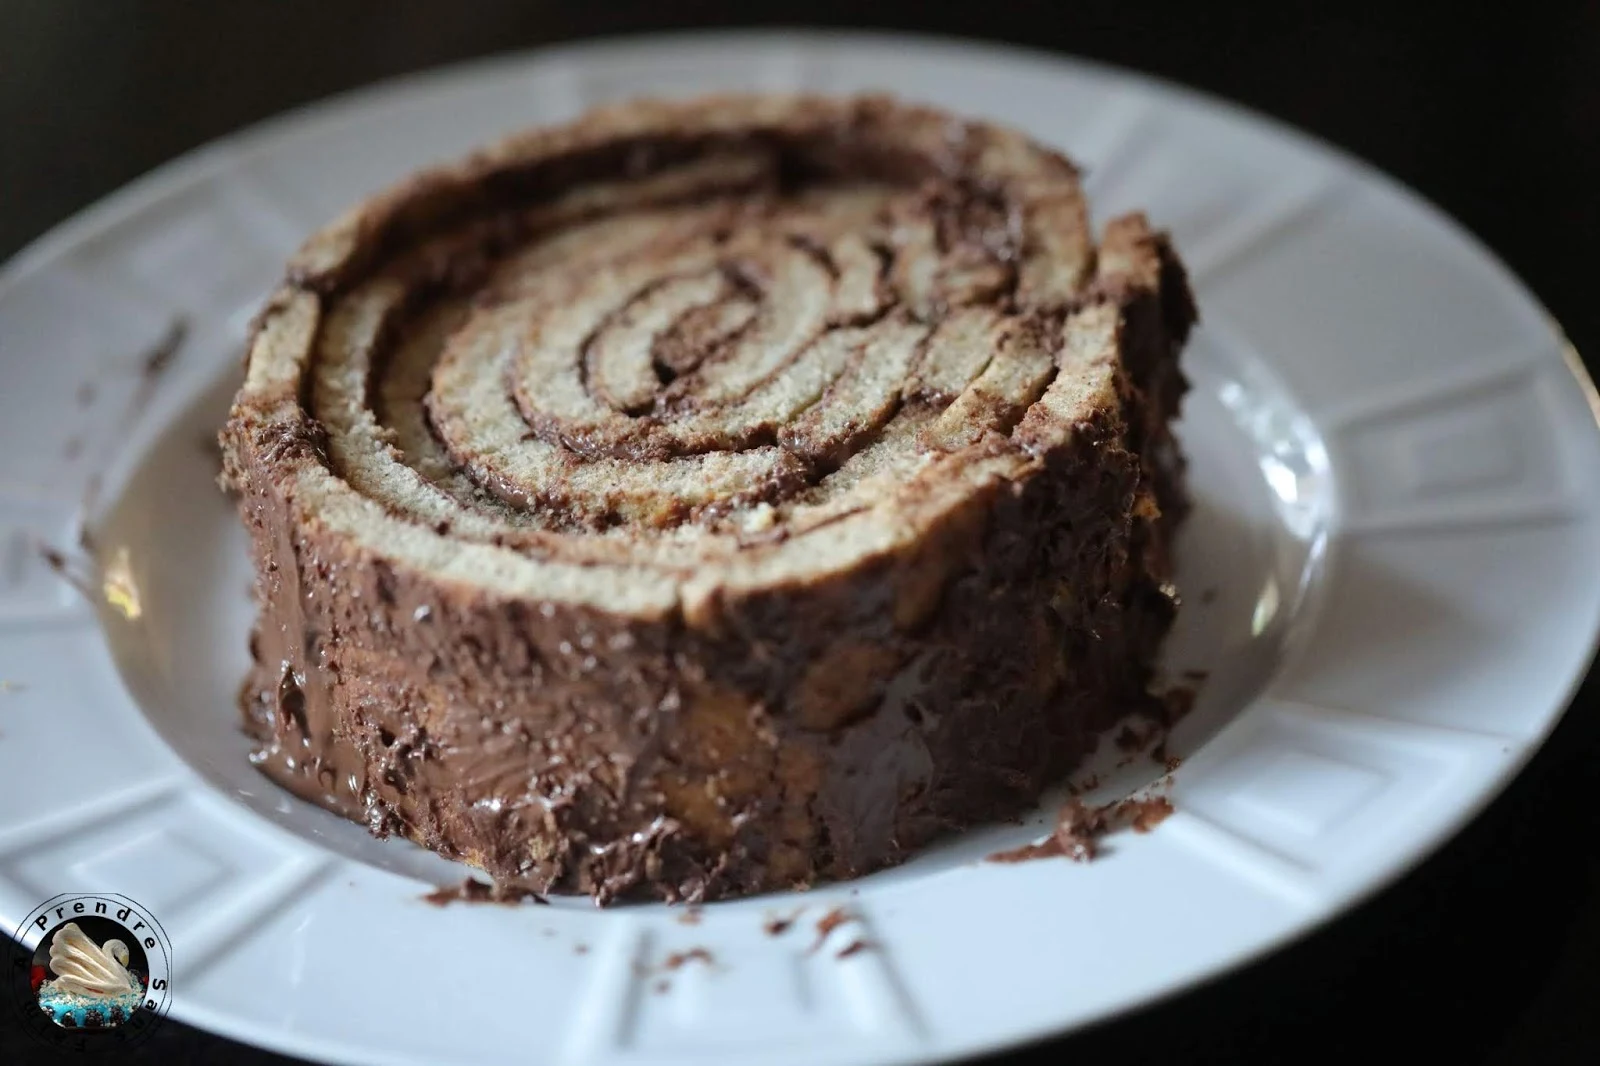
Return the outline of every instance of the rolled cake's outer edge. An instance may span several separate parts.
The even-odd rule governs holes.
[[[1178,458],[1168,430],[1184,386],[1175,358],[1194,314],[1180,265],[1139,217],[1109,227],[1097,270],[1062,329],[1080,374],[1062,376],[1009,439],[996,439],[902,501],[896,530],[823,571],[754,573],[741,582],[682,580],[645,567],[608,575],[622,596],[600,604],[588,593],[593,568],[539,565],[491,545],[464,545],[387,516],[380,505],[341,490],[295,388],[325,301],[404,195],[358,211],[308,244],[258,328],[246,386],[224,436],[228,470],[253,540],[262,604],[256,674],[246,686],[247,725],[266,747],[274,776],[321,800],[343,794],[347,814],[536,889],[700,899],[770,889],[881,868],[941,830],[1018,812],[1083,756],[1093,732],[1139,704],[1173,605],[1163,592],[1172,515],[1182,508]],[[456,174],[478,174],[543,142],[538,134],[488,151]],[[785,104],[734,100],[733,113],[779,114]],[[521,776],[525,803],[506,803],[508,777]],[[1064,595],[1041,599],[1040,583],[1063,585]]]

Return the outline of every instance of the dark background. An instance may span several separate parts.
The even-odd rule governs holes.
[[[150,167],[244,124],[346,88],[452,60],[574,38],[657,29],[738,24],[859,25],[992,38],[1088,56],[1158,74],[1241,102],[1320,135],[1411,184],[1477,233],[1529,283],[1584,353],[1600,351],[1594,270],[1585,257],[1600,234],[1600,2],[1546,2],[1440,9],[1280,4],[1247,14],[1206,3],[1062,2],[945,4],[534,2],[135,2],[131,0],[0,0],[0,258]],[[1394,1056],[1463,1064],[1600,1063],[1600,816],[1590,794],[1600,748],[1591,683],[1533,765],[1475,824],[1403,882],[1317,934],[1266,961],[1160,1005],[1002,1060],[1008,1066],[1069,1060],[1096,1065],[1385,1061]],[[248,1050],[168,1021],[130,1062],[286,1066],[290,1060]],[[50,1061],[0,1032],[0,1062]]]

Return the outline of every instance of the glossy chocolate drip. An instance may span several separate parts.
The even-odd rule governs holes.
[[[638,104],[514,140],[378,198],[311,240],[259,323],[247,380],[224,435],[227,471],[253,539],[261,613],[244,704],[259,767],[294,792],[532,890],[701,900],[855,875],[895,862],[939,832],[1022,811],[1084,756],[1094,732],[1148,703],[1149,664],[1170,621],[1168,541],[1184,502],[1170,426],[1185,386],[1176,357],[1194,316],[1181,265],[1139,216],[1115,221],[1095,250],[1071,165],[1012,133],[886,102],[732,97],[685,105]]]

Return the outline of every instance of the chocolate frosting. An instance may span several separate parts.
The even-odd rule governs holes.
[[[1149,666],[1174,612],[1167,546],[1184,503],[1171,424],[1186,386],[1176,360],[1195,313],[1179,260],[1139,215],[1113,220],[1096,248],[1072,164],[1010,131],[879,98],[733,96],[682,103],[636,103],[511,139],[372,199],[310,239],[256,323],[245,382],[223,434],[225,473],[252,539],[260,614],[243,702],[257,764],[278,783],[387,835],[396,832],[526,890],[701,900],[850,877],[896,862],[938,833],[1023,811],[1085,755],[1096,732],[1133,710],[1150,709]]]

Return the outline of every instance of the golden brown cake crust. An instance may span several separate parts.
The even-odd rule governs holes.
[[[879,98],[727,96],[680,103],[638,102],[514,138],[371,199],[309,240],[257,324],[246,379],[223,435],[227,471],[252,538],[261,610],[244,710],[261,768],[294,791],[530,889],[699,900],[853,876],[893,863],[941,831],[1020,812],[1081,759],[1097,730],[1146,705],[1150,665],[1172,615],[1167,547],[1183,498],[1171,426],[1185,385],[1176,360],[1195,313],[1179,261],[1139,215],[1113,221],[1096,249],[1072,164],[1014,132]]]

